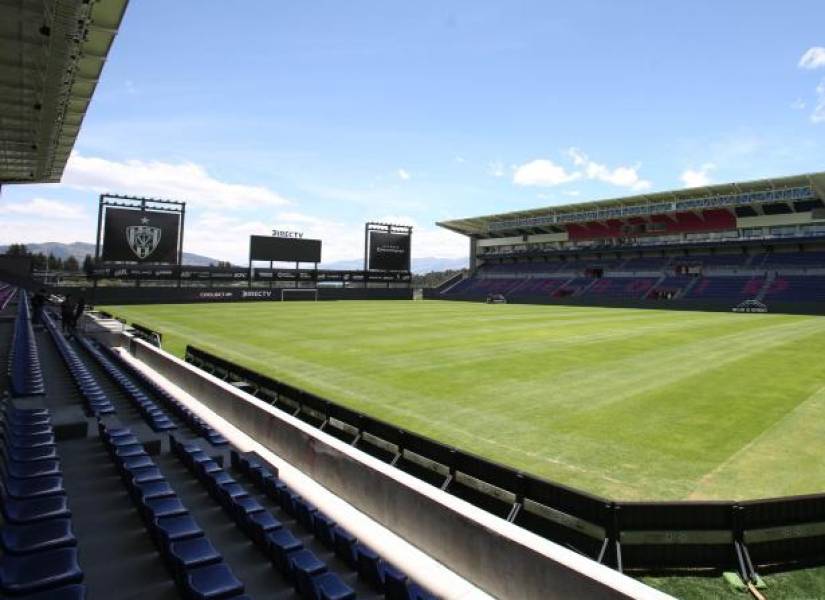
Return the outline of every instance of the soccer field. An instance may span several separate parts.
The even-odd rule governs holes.
[[[102,307],[116,315],[163,332],[165,348],[181,356],[187,343],[398,425],[526,471],[616,499],[738,499],[825,491],[825,465],[820,448],[825,432],[825,317],[764,314],[733,314],[579,307],[486,304],[432,301],[351,301],[343,302],[273,302]]]

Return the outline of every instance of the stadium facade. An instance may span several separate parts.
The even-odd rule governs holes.
[[[476,299],[492,294],[502,295],[510,301],[730,309],[748,300],[757,301],[783,311],[821,311],[825,290],[825,172],[679,190],[585,203],[580,203],[440,222],[441,227],[468,236],[470,243],[470,275],[440,288],[439,298]]]

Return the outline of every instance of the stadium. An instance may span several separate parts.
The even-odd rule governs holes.
[[[321,259],[338,241],[273,223],[270,234],[252,226],[230,231],[244,261],[194,265],[184,253],[198,199],[148,196],[139,188],[96,190],[83,219],[97,239],[82,269],[41,259],[15,240],[0,257],[0,451],[0,594],[32,600],[287,598],[424,600],[439,598],[825,598],[825,424],[825,171],[795,175],[639,193],[437,221],[439,229],[462,237],[469,262],[434,286],[420,286],[412,265],[419,227],[373,215],[347,249],[358,261],[338,268]],[[119,30],[129,25],[126,0],[0,3],[0,65],[0,184],[7,189],[61,181]]]

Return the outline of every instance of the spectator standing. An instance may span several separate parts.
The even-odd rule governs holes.
[[[71,328],[74,333],[76,327],[84,312],[86,307],[85,303],[85,299],[82,295],[78,300],[74,311]]]
[[[44,288],[40,288],[33,296],[31,301],[33,309],[33,314],[32,323],[41,323],[43,308],[47,300],[46,292]]]
[[[74,316],[75,307],[71,295],[68,294],[61,305],[61,315],[62,329],[64,334],[72,332],[72,323]]]

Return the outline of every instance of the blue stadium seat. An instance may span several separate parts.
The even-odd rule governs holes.
[[[276,478],[272,478],[263,480],[263,491],[272,501],[280,502],[281,490],[287,487],[284,482]]]
[[[264,507],[253,497],[247,495],[245,496],[233,499],[229,507],[232,515],[235,520],[239,525],[243,525],[251,515],[261,512],[264,512]]]
[[[84,579],[77,560],[77,551],[73,548],[62,548],[41,552],[33,555],[17,556],[6,556],[0,563],[0,588],[5,594],[16,595],[35,593],[74,583],[79,583]]]
[[[54,432],[50,424],[27,424],[4,424],[3,429],[4,435],[8,437],[18,437],[43,434],[53,434]]]
[[[312,596],[313,600],[354,600],[356,596],[355,592],[341,580],[339,576],[334,573],[327,572],[314,577],[312,580],[313,591]]]
[[[289,570],[288,554],[303,549],[303,544],[287,529],[283,528],[271,531],[266,534],[267,547],[270,553],[270,557],[273,563],[279,568],[282,573],[287,574]]]
[[[3,516],[6,522],[17,524],[25,524],[60,518],[70,518],[71,514],[65,496],[49,496],[42,498],[36,498],[27,500],[7,499],[2,506]]]
[[[79,584],[73,584],[54,589],[50,589],[46,591],[27,595],[19,597],[17,600],[85,600],[86,596],[86,586]]]
[[[136,484],[132,488],[133,498],[139,502],[153,499],[171,497],[176,494],[167,481],[163,480],[159,480]]]
[[[127,457],[119,462],[120,471],[132,473],[142,468],[151,467],[155,466],[151,458],[148,455],[145,454],[134,457]]]
[[[235,576],[227,565],[222,562],[216,564],[200,567],[187,571],[185,578],[185,586],[188,596],[194,600],[218,600],[239,595],[244,592],[244,585]]]
[[[222,467],[214,460],[210,459],[205,461],[199,462],[195,464],[195,473],[199,478],[203,478],[203,476],[218,472],[223,470]]]
[[[120,446],[114,446],[114,455],[119,458],[128,458],[132,457],[143,456],[147,454],[143,445],[139,443],[135,444],[127,444]]]
[[[60,464],[58,460],[39,460],[41,461],[21,462],[9,462],[7,465],[7,476],[14,479],[28,479],[51,476],[61,476]]]
[[[153,529],[165,548],[173,542],[204,536],[203,531],[194,520],[192,516],[187,514],[188,515],[159,518],[153,524]]]
[[[188,510],[186,508],[177,496],[162,497],[144,500],[142,503],[142,508],[147,520],[152,521],[162,518],[180,516],[188,514]]]
[[[128,473],[131,478],[131,484],[134,485],[151,482],[165,480],[159,469],[155,466],[139,468],[128,471]]]
[[[110,437],[108,441],[112,447],[119,447],[133,445],[140,445],[140,441],[135,435],[131,434],[122,434],[116,435]]]
[[[286,486],[282,486],[278,488],[279,496],[278,500],[279,500],[281,507],[285,512],[291,516],[295,516],[296,512],[296,507],[295,503],[299,496]]]
[[[8,454],[8,458],[12,461],[19,462],[29,462],[41,460],[54,459],[58,458],[56,446],[50,445],[33,448],[27,448],[11,449]]]
[[[204,537],[199,537],[190,539],[178,541],[171,543],[169,547],[169,557],[174,567],[178,573],[194,568],[220,562],[222,558],[220,554],[214,547],[208,539]]]
[[[235,479],[227,472],[223,469],[208,474],[204,477],[204,481],[210,490],[216,490],[224,485],[232,483],[237,483]]]
[[[6,496],[16,499],[29,499],[66,494],[63,484],[63,480],[61,476],[46,476],[28,479],[10,479],[4,483],[0,483],[0,496],[4,497]]]
[[[335,548],[335,553],[352,568],[357,568],[357,558],[356,549],[357,541],[356,537],[341,527],[336,525],[333,529]]]
[[[5,524],[0,531],[0,543],[5,554],[13,555],[29,554],[55,548],[75,546],[76,542],[69,519],[54,519],[27,525]]]
[[[385,565],[385,596],[386,600],[437,600],[437,597],[427,592],[419,585],[409,580],[407,576],[399,570],[389,565]]]
[[[357,560],[357,569],[360,576],[371,585],[380,591],[384,591],[385,575],[385,564],[377,553],[366,545],[361,544],[357,544],[355,548]]]
[[[333,529],[335,525],[334,521],[326,515],[320,512],[316,512],[314,519],[314,530],[316,538],[329,549],[334,549],[335,545],[335,541]]]
[[[314,595],[314,587],[312,584],[312,578],[327,571],[327,565],[309,550],[303,549],[293,552],[288,555],[289,573],[294,581],[296,589],[301,597],[306,598],[312,598]]]
[[[268,511],[261,511],[250,514],[244,522],[243,527],[254,541],[263,547],[266,547],[266,533],[282,528],[282,523],[277,519]]]
[[[303,498],[296,498],[294,502],[296,520],[306,528],[310,530],[314,530],[314,516],[318,511],[315,507]]]
[[[247,497],[248,493],[243,486],[236,482],[231,482],[217,487],[216,490],[218,500],[225,508],[229,509],[234,501],[240,498]]]
[[[10,449],[26,449],[48,447],[46,446],[53,447],[56,442],[53,434],[38,434],[40,435],[27,436],[24,438],[16,438],[12,437],[6,438],[6,446]]]

